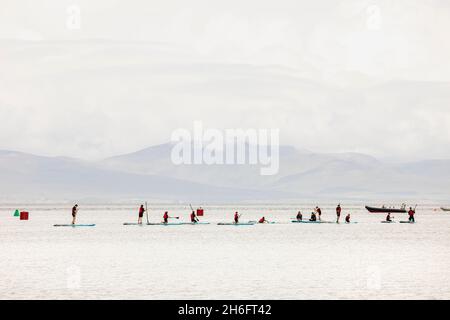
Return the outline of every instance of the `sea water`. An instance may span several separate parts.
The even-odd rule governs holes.
[[[348,212],[357,224],[293,224],[289,222],[301,209],[306,219],[316,203],[289,204],[203,205],[206,214],[200,220],[211,222],[211,225],[155,226],[124,226],[123,222],[136,222],[139,203],[105,204],[81,204],[77,223],[96,223],[95,227],[74,228],[68,227],[56,228],[53,224],[71,223],[71,206],[67,204],[0,204],[0,299],[7,299],[441,299],[450,299],[450,214],[437,210],[439,204],[428,204],[417,207],[416,224],[382,224],[385,214],[369,214],[361,203],[343,205],[342,221]],[[170,215],[181,217],[177,221],[184,222],[189,220],[190,207],[185,205],[152,204],[149,208],[149,222],[160,222],[164,211],[168,210]],[[241,221],[256,220],[263,216],[280,224],[245,226],[217,226],[216,222],[231,222],[236,210],[242,213]],[[335,221],[335,203],[322,203],[322,220]],[[30,220],[22,221],[12,215],[17,206],[30,212]],[[407,220],[407,214],[394,214],[395,220]]]

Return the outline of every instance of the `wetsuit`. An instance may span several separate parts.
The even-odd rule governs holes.
[[[145,211],[144,207],[142,205],[139,210],[139,218],[142,218]]]
[[[297,221],[302,221],[302,214],[299,212],[296,217]]]
[[[238,213],[235,213],[234,217],[234,221],[236,224],[239,223],[239,217]]]
[[[336,211],[337,217],[339,218],[341,214],[341,210],[342,210],[340,206],[337,206]]]
[[[350,217],[348,214],[345,219],[346,223],[350,223]]]
[[[311,221],[317,221],[317,218],[315,214],[312,214],[310,220]]]
[[[198,222],[198,218],[197,220],[195,213],[193,211],[190,216],[192,224],[193,223],[197,223]]]
[[[415,212],[415,211],[411,209],[411,211],[410,209],[408,213],[409,215],[409,221],[411,222],[415,222],[414,216]]]
[[[320,221],[321,219],[321,215],[322,213],[320,208],[317,208],[317,211],[318,215]]]

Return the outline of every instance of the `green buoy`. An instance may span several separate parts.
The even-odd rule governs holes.
[[[14,217],[19,217],[20,215],[19,210],[16,210],[14,214]]]

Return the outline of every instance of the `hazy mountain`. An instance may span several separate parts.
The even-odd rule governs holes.
[[[11,196],[16,197],[26,196],[55,199],[63,197],[73,199],[80,197],[99,198],[121,198],[138,197],[150,199],[158,199],[178,201],[186,201],[190,200],[207,201],[242,200],[263,199],[269,195],[260,191],[238,188],[215,187],[188,181],[156,175],[133,174],[129,173],[104,169],[93,163],[65,158],[42,157],[18,152],[0,151],[0,191],[3,197]],[[277,197],[287,197],[280,192]]]
[[[170,158],[172,144],[168,143],[147,148],[133,153],[117,156],[96,162],[92,162],[60,157],[45,157],[10,151],[0,151],[0,191],[4,197],[11,196],[27,196],[53,198],[102,197],[120,199],[135,197],[149,199],[160,199],[178,201],[222,201],[267,200],[317,198],[396,198],[400,200],[407,198],[447,198],[450,191],[450,160],[432,160],[400,164],[391,164],[382,162],[370,156],[356,153],[320,154],[285,146],[280,148],[280,172],[273,176],[261,176],[258,165],[174,165]]]

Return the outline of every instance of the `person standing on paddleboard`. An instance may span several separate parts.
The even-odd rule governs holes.
[[[140,209],[139,207],[138,223],[138,224],[142,224],[142,220],[144,212],[145,212],[144,205],[141,204]]]
[[[321,221],[321,213],[322,215],[321,209],[317,206],[316,205],[316,209],[315,209],[317,213],[319,221]]]
[[[167,211],[166,211],[163,216],[163,221],[166,225],[168,222],[169,216]]]
[[[235,212],[234,219],[234,223],[237,224],[239,223],[240,214],[239,216],[238,212]]]
[[[191,223],[198,223],[199,221],[199,220],[196,215],[195,212],[196,211],[192,211],[191,216],[190,214]]]
[[[77,205],[76,203],[72,209],[72,224],[74,225],[76,222],[76,217],[78,210],[78,204]]]
[[[339,221],[342,209],[341,208],[340,204],[338,204],[338,206],[336,208],[336,212],[337,218],[336,223],[339,223]]]
[[[415,210],[412,209],[412,207],[410,207],[408,212],[409,218],[409,222],[410,222],[414,223],[415,221],[414,217],[415,213]]]
[[[298,211],[298,213],[296,217],[297,221],[302,221],[302,215],[301,211]]]

